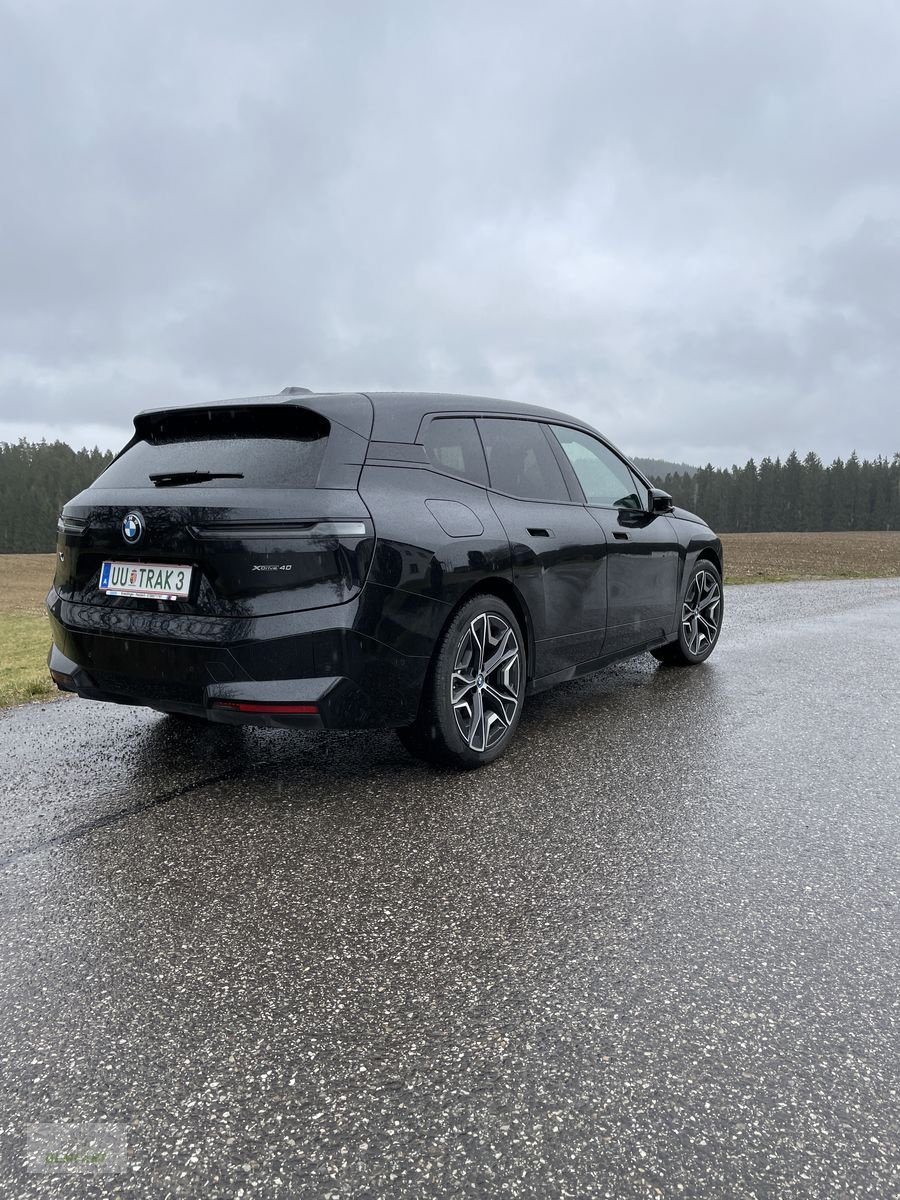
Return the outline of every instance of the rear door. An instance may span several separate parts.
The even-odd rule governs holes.
[[[297,404],[238,404],[144,414],[136,419],[136,436],[93,485],[65,506],[60,523],[56,588],[65,601],[110,608],[160,610],[202,616],[245,617],[331,605],[351,598],[362,586],[372,553],[375,528],[356,487],[368,439],[364,421],[355,428]],[[118,583],[136,579],[179,580],[172,567],[190,571],[188,594],[175,600],[115,593]],[[371,425],[371,402],[358,397],[361,406]]]
[[[606,625],[606,539],[601,525],[594,521],[579,500],[573,500],[544,426],[530,419],[483,417],[478,422],[488,464],[490,480],[490,500],[508,536],[511,549],[514,581],[529,607],[535,632],[535,678],[553,674],[600,656]]]
[[[550,431],[557,439],[583,491],[588,512],[605,533],[609,550],[607,581],[608,617],[605,653],[623,652],[671,635],[674,628],[679,559],[678,544],[674,528],[664,514],[650,514],[648,491],[627,465],[609,446],[585,431],[553,424]]]

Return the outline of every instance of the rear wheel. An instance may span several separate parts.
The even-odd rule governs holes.
[[[514,613],[503,601],[492,595],[480,594],[467,601],[455,615],[437,646],[425,686],[418,717],[413,725],[396,731],[403,745],[416,757],[465,769],[479,767],[496,759],[507,749],[520,719],[525,689],[525,654],[523,634]]]
[[[651,652],[659,661],[669,665],[692,665],[702,662],[712,653],[721,631],[723,612],[723,592],[721,576],[717,568],[709,561],[704,559],[695,564],[682,605],[678,636],[676,640]]]

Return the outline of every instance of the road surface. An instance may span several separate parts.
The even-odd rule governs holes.
[[[900,580],[728,588],[725,632],[713,659],[697,670],[661,669],[647,656],[533,699],[511,752],[491,767],[466,775],[432,771],[407,757],[392,735],[187,729],[157,714],[69,699],[0,715],[0,1196],[191,1196],[892,1197],[900,1191]],[[128,1151],[95,1176],[26,1168],[27,1128],[47,1122],[94,1123],[119,1131]]]

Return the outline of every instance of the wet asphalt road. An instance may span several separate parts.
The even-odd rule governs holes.
[[[474,775],[435,773],[408,759],[392,736],[183,729],[159,715],[71,700],[12,711],[0,717],[0,944],[0,1196],[329,1196],[898,1197],[900,1189],[900,580],[729,589],[724,639],[703,669],[663,670],[648,656],[533,700],[508,757]],[[78,1177],[24,1171],[24,1128],[45,1121],[101,1121],[125,1127],[126,1172]]]

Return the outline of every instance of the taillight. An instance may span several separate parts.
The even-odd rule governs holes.
[[[189,526],[190,532],[196,537],[207,540],[285,539],[296,538],[366,537],[370,532],[365,520],[347,520],[323,519],[304,521],[265,520],[239,520],[221,521],[210,524]]]
[[[225,708],[236,712],[278,715],[317,715],[319,710],[316,704],[306,703],[255,702],[219,699],[213,701],[213,707]]]

